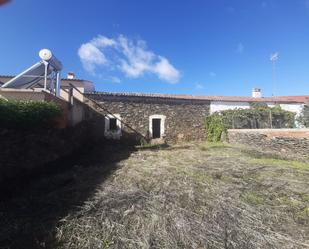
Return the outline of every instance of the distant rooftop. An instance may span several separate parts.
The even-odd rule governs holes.
[[[140,93],[122,93],[102,92],[92,92],[88,94],[96,95],[100,95],[120,97],[137,97],[160,98],[177,99],[192,100],[206,100],[211,101],[246,102],[262,102],[285,103],[309,103],[309,95],[303,96],[284,96],[266,97],[256,98],[252,97],[232,96],[198,96],[182,94],[162,94]]]
[[[84,90],[88,92],[96,90],[95,89],[94,85],[91,81],[80,79],[73,78],[67,79],[69,78],[63,78],[62,80],[61,78],[61,83],[62,87],[68,87],[70,83],[71,83],[77,87],[82,87],[86,89]],[[7,82],[16,76],[8,75],[0,75],[0,86]],[[43,78],[42,81],[38,83],[39,85],[43,86]]]
[[[284,103],[309,103],[309,95],[297,96],[284,96],[264,97],[258,98],[242,96],[198,96],[183,94],[170,94],[148,93],[135,93],[127,92],[121,93],[117,92],[94,92],[94,84],[90,81],[85,80],[81,79],[73,79],[64,78],[60,81],[63,87],[68,87],[71,82],[77,87],[85,87],[87,94],[121,97],[136,97],[159,98],[175,99],[192,100],[203,100],[214,101],[237,102],[261,102]],[[0,86],[8,81],[15,76],[4,75],[0,75]]]

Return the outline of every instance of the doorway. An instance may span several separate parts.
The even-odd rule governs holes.
[[[152,136],[154,139],[162,137],[161,136],[161,119],[157,118],[153,118],[155,119],[152,119]]]

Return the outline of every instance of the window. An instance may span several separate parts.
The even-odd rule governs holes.
[[[121,118],[119,114],[108,114],[107,116],[106,114],[105,121],[104,134],[106,138],[113,139],[120,139],[121,135],[122,135],[121,126]]]
[[[109,121],[109,130],[113,131],[117,130],[117,119],[115,118],[110,118]]]

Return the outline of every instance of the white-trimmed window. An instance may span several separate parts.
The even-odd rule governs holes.
[[[120,139],[121,135],[122,135],[121,128],[121,119],[120,114],[109,114],[105,116],[105,128],[104,133],[105,137],[113,139]]]
[[[167,116],[155,114],[157,115],[151,115],[149,118],[149,132],[150,138],[157,139],[163,138],[165,135],[165,121],[166,117]]]

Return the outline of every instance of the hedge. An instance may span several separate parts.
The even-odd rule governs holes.
[[[293,128],[295,121],[295,114],[291,112],[283,110],[280,106],[273,107],[269,107],[263,103],[256,104],[252,104],[249,109],[240,109],[228,110],[217,112],[211,115],[206,118],[206,124],[207,140],[213,142],[220,141],[222,134],[227,132],[227,129],[250,129],[273,128]]]
[[[54,120],[61,115],[62,112],[60,107],[54,103],[50,102],[36,101],[22,101],[8,100],[10,101],[0,99],[0,127],[3,128],[26,129],[31,129],[41,127],[50,127],[54,125]]]

